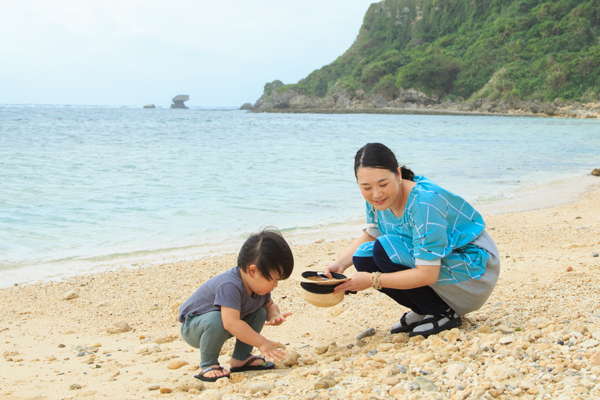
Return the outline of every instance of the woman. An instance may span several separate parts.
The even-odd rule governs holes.
[[[358,185],[367,204],[367,226],[362,235],[335,261],[325,267],[325,273],[330,276],[331,271],[341,273],[353,264],[358,272],[348,281],[336,287],[335,291],[358,291],[373,287],[411,310],[403,315],[398,323],[391,327],[391,333],[408,332],[410,336],[427,336],[462,325],[460,316],[478,309],[487,301],[497,282],[500,266],[497,247],[485,230],[485,222],[479,213],[463,199],[444,189],[422,176],[417,176],[405,166],[400,167],[394,154],[388,147],[378,143],[369,143],[360,149],[355,156],[354,170]]]

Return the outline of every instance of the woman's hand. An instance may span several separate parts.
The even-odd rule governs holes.
[[[367,289],[372,286],[371,273],[365,272],[357,272],[350,280],[343,283],[335,287],[334,292],[335,293],[349,291],[359,291]]]
[[[331,273],[333,272],[342,274],[345,270],[338,261],[334,261],[325,267],[324,270],[325,275],[329,278],[333,278],[332,277]]]

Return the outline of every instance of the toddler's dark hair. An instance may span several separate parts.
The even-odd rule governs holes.
[[[253,264],[257,266],[260,273],[265,279],[270,280],[274,279],[283,280],[289,278],[293,270],[294,263],[292,251],[289,245],[278,230],[272,227],[268,227],[262,231],[251,235],[244,243],[238,255],[237,264],[246,273],[247,267]]]

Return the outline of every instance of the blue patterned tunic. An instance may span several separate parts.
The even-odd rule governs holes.
[[[422,176],[415,176],[414,180],[416,184],[411,190],[402,216],[398,217],[389,210],[377,211],[367,202],[367,232],[378,239],[393,262],[414,268],[416,259],[418,264],[441,265],[439,277],[435,285],[457,284],[472,279],[478,279],[485,272],[489,254],[483,249],[471,243],[485,231],[485,222],[479,213],[462,198],[444,189]],[[354,255],[361,257],[372,257],[374,242],[368,242],[360,245]]]

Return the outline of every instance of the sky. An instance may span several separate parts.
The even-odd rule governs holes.
[[[188,94],[190,98],[185,105],[202,107],[223,106],[238,107],[247,102],[253,103],[261,96],[265,83],[278,79],[285,83],[295,83],[314,70],[330,63],[347,50],[357,37],[364,16],[372,0],[306,0],[302,1],[270,0],[117,0],[0,0],[0,104],[129,105],[152,105],[168,107],[173,97],[179,94]]]

